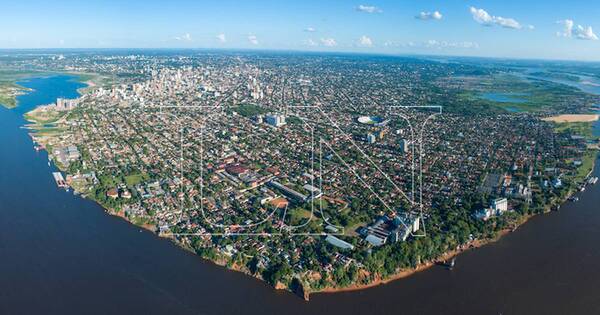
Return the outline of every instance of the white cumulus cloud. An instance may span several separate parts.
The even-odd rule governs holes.
[[[188,33],[185,34],[180,36],[177,36],[173,39],[180,41],[192,41],[192,38],[190,34]]]
[[[222,33],[217,35],[216,36],[217,40],[221,43],[225,43],[227,42],[226,35]]]
[[[486,11],[482,9],[478,9],[474,7],[470,7],[470,11],[474,20],[478,23],[485,25],[492,25],[493,23],[493,17]]]
[[[248,41],[253,45],[258,45],[259,43],[259,42],[256,36],[254,35],[248,35]]]
[[[567,20],[558,21],[558,23],[563,25],[563,32],[557,32],[557,36],[568,37],[573,37],[578,39],[587,40],[599,40],[598,36],[594,32],[591,26],[585,27],[581,25],[575,25],[574,21],[570,19],[565,19]]]
[[[314,46],[318,46],[318,43],[316,42],[312,39],[307,39],[303,41],[304,45],[314,47]]]
[[[422,12],[418,15],[416,17],[417,19],[424,20],[440,20],[442,19],[442,15],[439,11],[436,11],[432,12]]]
[[[495,20],[497,24],[503,27],[507,28],[518,29],[522,28],[522,27],[519,22],[518,22],[514,19],[511,18],[495,17]]]
[[[365,35],[364,35],[359,38],[359,44],[362,46],[369,47],[373,46],[373,42],[372,42],[371,38],[370,38]]]
[[[480,8],[470,7],[469,10],[474,20],[478,23],[485,26],[489,26],[498,25],[505,28],[516,29],[522,29],[523,27],[519,22],[512,18],[507,18],[499,16],[493,16],[483,9]],[[526,28],[531,29],[534,27],[530,25]]]
[[[304,29],[305,32],[309,32],[313,33],[311,32],[316,32],[316,29],[312,27],[308,27]]]
[[[335,39],[331,38],[321,38],[320,40],[321,44],[327,47],[332,47],[337,46],[337,43]]]
[[[379,8],[375,6],[369,5],[362,5],[362,4],[357,7],[356,8],[357,11],[368,13],[382,13],[383,11]]]

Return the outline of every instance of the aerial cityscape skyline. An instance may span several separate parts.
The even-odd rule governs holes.
[[[166,5],[156,1],[119,3],[115,2],[66,2],[49,5],[38,1],[5,3],[6,12],[12,13],[0,22],[0,49],[35,48],[181,48],[238,49],[348,52],[390,54],[439,55],[600,61],[600,42],[596,33],[595,17],[600,13],[600,5],[586,2],[535,1],[527,3],[515,1],[494,2],[490,1],[466,1],[459,4],[439,1],[421,1],[417,3],[383,1],[322,3],[318,1],[307,1],[300,3],[282,3],[274,1],[263,1],[258,4],[235,1],[222,1],[218,3],[196,3],[192,1],[179,1],[174,5]],[[41,8],[31,13],[32,7]],[[34,17],[24,20],[25,15]]]
[[[3,4],[0,22],[0,254],[0,314],[288,314],[293,315],[412,314],[600,314],[598,298],[600,254],[600,52],[600,2],[524,0],[396,0],[212,1],[22,0]]]

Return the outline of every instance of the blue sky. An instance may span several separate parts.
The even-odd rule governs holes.
[[[3,2],[0,20],[0,48],[240,48],[364,52],[395,54],[426,54],[555,59],[600,60],[600,2],[571,0],[470,1],[456,0],[437,1],[425,0],[354,1],[318,0],[286,1],[233,1],[229,0],[209,1],[169,1],[165,0],[95,1],[35,1],[21,0]]]

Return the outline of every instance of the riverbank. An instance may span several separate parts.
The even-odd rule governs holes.
[[[524,224],[531,218],[541,214],[525,215],[515,226],[501,230],[497,234],[494,238],[488,239],[477,239],[463,245],[453,250],[447,252],[435,259],[421,264],[414,268],[401,270],[389,277],[381,279],[380,278],[366,284],[356,284],[345,287],[328,287],[321,290],[310,292],[311,293],[325,293],[329,294],[334,293],[357,291],[371,288],[405,278],[430,268],[437,265],[445,266],[447,261],[452,259],[467,251],[479,248],[486,245],[493,243],[499,240],[504,236],[514,231],[519,227]]]
[[[600,116],[600,115],[596,114],[562,114],[564,115],[560,115],[551,117],[544,118],[541,120],[548,121],[549,121],[557,123],[564,123],[587,122],[594,122],[598,120]]]
[[[344,292],[362,290],[374,287],[407,277],[430,268],[435,265],[453,258],[468,250],[478,248],[497,241],[509,233],[515,230],[535,215],[525,215],[508,228],[498,231],[494,238],[486,239],[482,239],[474,240],[455,249],[451,250],[436,258],[418,265],[414,268],[400,270],[396,273],[388,277],[383,278],[379,276],[375,276],[373,280],[368,283],[360,284],[356,283],[345,287],[327,287],[315,290],[307,287],[300,290],[304,294],[298,294],[307,301],[312,293],[329,293]],[[112,209],[96,200],[92,196],[88,196],[106,210],[108,214],[122,218],[131,224],[148,230],[160,237],[169,239],[179,247],[194,254],[199,254],[185,244],[178,241],[171,235],[159,235],[156,225],[148,225],[140,224],[133,219],[124,215],[123,211],[118,211]],[[259,280],[263,280],[260,274],[253,274],[241,267],[234,265],[230,265],[225,256],[220,255],[215,259],[200,256],[205,260],[224,267],[228,269],[243,273]],[[283,289],[293,291],[292,288],[282,284],[275,284],[275,289]],[[573,192],[571,192],[559,203],[564,203]],[[552,205],[549,204],[545,212],[548,212]],[[67,169],[61,168],[62,172]],[[593,162],[591,168],[595,167]],[[82,191],[80,192],[83,194],[87,193]]]
[[[108,86],[114,83],[115,79],[112,77],[107,75],[95,73],[79,72],[67,72],[66,74],[74,76],[78,78],[78,81],[86,85],[86,86],[76,89],[78,93],[83,95],[93,90],[98,87]]]
[[[0,105],[4,106],[5,108],[10,109],[14,108],[18,105],[17,98],[19,95],[23,95],[31,90],[17,84],[13,82],[0,82]]]
[[[77,89],[77,92],[82,95],[90,91],[99,86],[110,84],[115,80],[111,77],[94,73],[72,72],[34,72],[20,71],[12,73],[9,75],[0,71],[0,105],[8,109],[14,108],[18,106],[18,96],[32,92],[32,89],[23,86],[17,83],[20,81],[36,78],[44,78],[54,76],[66,75],[76,77],[78,82],[85,84],[86,86]]]
[[[494,238],[470,242],[463,246],[452,251],[447,252],[439,257],[433,259],[417,266],[417,268],[400,270],[393,275],[384,279],[379,279],[382,277],[377,277],[368,284],[362,285],[353,284],[342,288],[337,288],[333,287],[320,289],[313,291],[313,293],[320,292],[336,292],[365,289],[372,287],[398,279],[403,278],[420,271],[427,269],[436,263],[448,259],[469,249],[479,247],[496,240],[507,233],[507,231],[500,231]],[[239,267],[234,263],[230,264],[226,257],[223,253],[219,253],[216,259],[212,259],[204,257],[207,260],[220,265],[227,265],[227,268],[249,274],[243,270],[243,266]],[[125,217],[122,211],[111,211],[116,213],[116,215],[126,219],[131,224],[149,229],[156,234],[156,226],[149,225],[145,226],[141,222],[136,222],[135,218],[129,218]],[[275,289],[287,289],[292,290],[291,285],[289,287],[285,284],[275,283]],[[184,244],[185,239],[175,241],[176,244],[185,249],[188,244]],[[304,292],[311,291],[308,287]],[[254,277],[260,279],[257,275],[251,275]],[[524,223],[519,221],[517,226]],[[102,208],[107,208],[106,206],[101,204]],[[307,299],[309,295],[302,295]],[[513,228],[508,230],[514,230]]]
[[[44,78],[68,74],[59,72],[47,71],[24,70],[6,69],[0,69],[0,104],[6,108],[11,109],[19,106],[18,97],[31,92],[33,91],[19,82],[37,78]]]
[[[561,206],[568,202],[573,195],[578,192],[577,187],[587,182],[587,178],[591,176],[596,165],[596,161],[598,157],[598,152],[594,150],[590,150],[594,153],[594,157],[591,161],[591,165],[582,165],[579,170],[587,175],[581,178],[575,177],[577,184],[574,189],[570,190],[563,199],[555,203],[550,203],[546,204],[543,213],[524,215],[511,227],[498,231],[495,237],[488,239],[477,239],[463,245],[453,250],[447,252],[433,260],[420,264],[414,268],[401,270],[391,276],[384,278],[376,278],[375,280],[365,284],[355,284],[344,287],[328,287],[318,290],[312,291],[309,293],[336,293],[356,291],[372,288],[380,285],[387,284],[396,280],[402,279],[428,269],[436,265],[445,265],[447,261],[452,259],[467,251],[479,248],[498,241],[503,237],[510,233],[515,231],[530,220],[531,218],[549,213],[557,206]]]

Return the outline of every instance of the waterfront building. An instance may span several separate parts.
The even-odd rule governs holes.
[[[129,191],[130,190],[125,190],[121,193],[121,197],[125,199],[129,199],[133,196],[132,195]]]
[[[76,107],[78,103],[77,99],[69,99],[57,98],[56,103],[56,110],[62,111],[64,110],[68,110],[72,109]]]
[[[504,212],[508,210],[508,203],[507,198],[498,198],[492,201],[492,207],[494,210],[495,211],[500,212]]]
[[[400,226],[393,230],[390,234],[390,241],[393,242],[406,241],[410,235],[411,231],[410,227],[406,226]]]
[[[482,209],[476,212],[474,215],[477,219],[484,220],[484,221],[496,216],[499,216],[503,214],[508,211],[508,202],[507,198],[498,198],[493,200],[490,206],[487,208]]]
[[[417,232],[420,228],[420,216],[405,213],[392,216],[383,216],[378,219],[371,225],[362,229],[361,234],[365,236],[365,241],[374,246],[383,246],[387,241],[393,242],[406,241],[410,237],[411,233]]]
[[[393,218],[392,223],[393,228],[390,234],[390,240],[393,242],[406,241],[411,234],[417,232],[420,228],[420,217],[416,215],[412,215],[406,213],[397,215]]]
[[[110,189],[106,194],[108,198],[109,197],[113,199],[114,199],[118,198],[119,194],[118,195],[118,190],[116,188],[112,188],[114,189]]]
[[[555,189],[556,188],[560,188],[562,185],[562,180],[559,178],[557,178],[552,181],[552,184]]]

